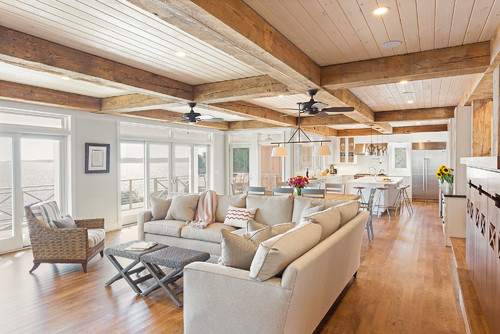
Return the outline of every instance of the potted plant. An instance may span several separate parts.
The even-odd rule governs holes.
[[[444,193],[448,193],[452,192],[453,188],[454,177],[452,173],[453,169],[446,167],[448,166],[442,165],[438,170],[435,175],[439,178],[438,179],[441,184],[441,188],[443,192]]]
[[[309,180],[306,177],[299,175],[298,176],[289,178],[287,181],[288,185],[294,188],[297,195],[300,196],[301,196],[302,189],[304,188],[306,184],[309,184]]]

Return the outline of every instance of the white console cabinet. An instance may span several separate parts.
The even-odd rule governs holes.
[[[442,219],[444,238],[446,246],[451,246],[450,237],[466,238],[466,195],[445,195],[440,192],[440,212]]]

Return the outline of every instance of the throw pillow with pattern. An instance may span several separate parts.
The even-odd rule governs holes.
[[[246,228],[248,221],[254,219],[255,214],[258,208],[240,208],[229,206],[224,223],[224,224],[239,228]]]

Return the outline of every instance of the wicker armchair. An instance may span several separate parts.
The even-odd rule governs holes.
[[[87,265],[90,260],[99,253],[103,258],[104,243],[104,239],[90,247],[89,234],[89,229],[104,229],[104,218],[80,220],[74,220],[78,228],[60,228],[48,227],[38,219],[35,216],[31,209],[32,204],[25,207],[26,217],[28,222],[29,232],[34,260],[34,264],[30,271],[31,274],[42,263],[81,263],[85,274],[87,271]]]

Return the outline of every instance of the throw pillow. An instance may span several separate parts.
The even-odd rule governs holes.
[[[341,217],[340,227],[341,227],[353,219],[355,218],[358,213],[359,209],[359,201],[350,201],[337,206],[335,207],[339,209]]]
[[[238,207],[240,208],[246,206],[246,194],[241,194],[239,195],[217,195],[218,201],[215,218],[216,218],[216,222],[224,222],[228,210],[230,205],[234,207]]]
[[[166,220],[174,220],[189,221],[193,221],[197,207],[200,194],[191,194],[189,195],[175,195],[172,199],[172,201],[167,214]]]
[[[270,227],[266,227],[251,234],[246,234],[242,236],[236,235],[226,230],[221,230],[222,237],[221,244],[221,256],[218,263],[222,265],[245,270],[249,270],[254,256],[258,248],[258,246],[261,242],[270,238],[271,236],[271,231]]]
[[[301,220],[304,218],[308,217],[310,215],[324,210],[325,209],[325,205],[323,204],[315,206],[310,202],[304,208],[301,214]]]
[[[230,206],[229,207],[223,224],[233,226],[239,228],[245,228],[248,221],[253,219],[258,208],[241,208]]]
[[[167,199],[159,198],[151,196],[150,199],[152,216],[152,220],[164,220],[167,215],[167,214],[172,202],[172,198]]]
[[[320,242],[328,237],[338,230],[341,220],[341,216],[339,208],[330,208],[310,215],[306,219],[314,223],[321,225],[322,229],[321,237],[320,238]]]
[[[62,219],[54,220],[53,221],[57,228],[77,228],[77,226],[75,222],[72,217],[68,214],[66,216],[61,218]]]
[[[286,223],[278,224],[271,226],[272,236],[276,236],[276,235],[284,233],[291,229],[295,227],[295,223],[291,222],[293,223]],[[252,233],[250,232],[256,231],[265,227],[269,225],[267,225],[259,223],[254,220],[249,220],[247,224],[247,233]]]
[[[321,232],[322,228],[319,224],[307,223],[296,227],[283,234],[278,235],[263,242],[259,246],[250,266],[250,278],[260,281],[264,281],[282,272],[289,264],[312,248],[318,243],[321,236]]]

